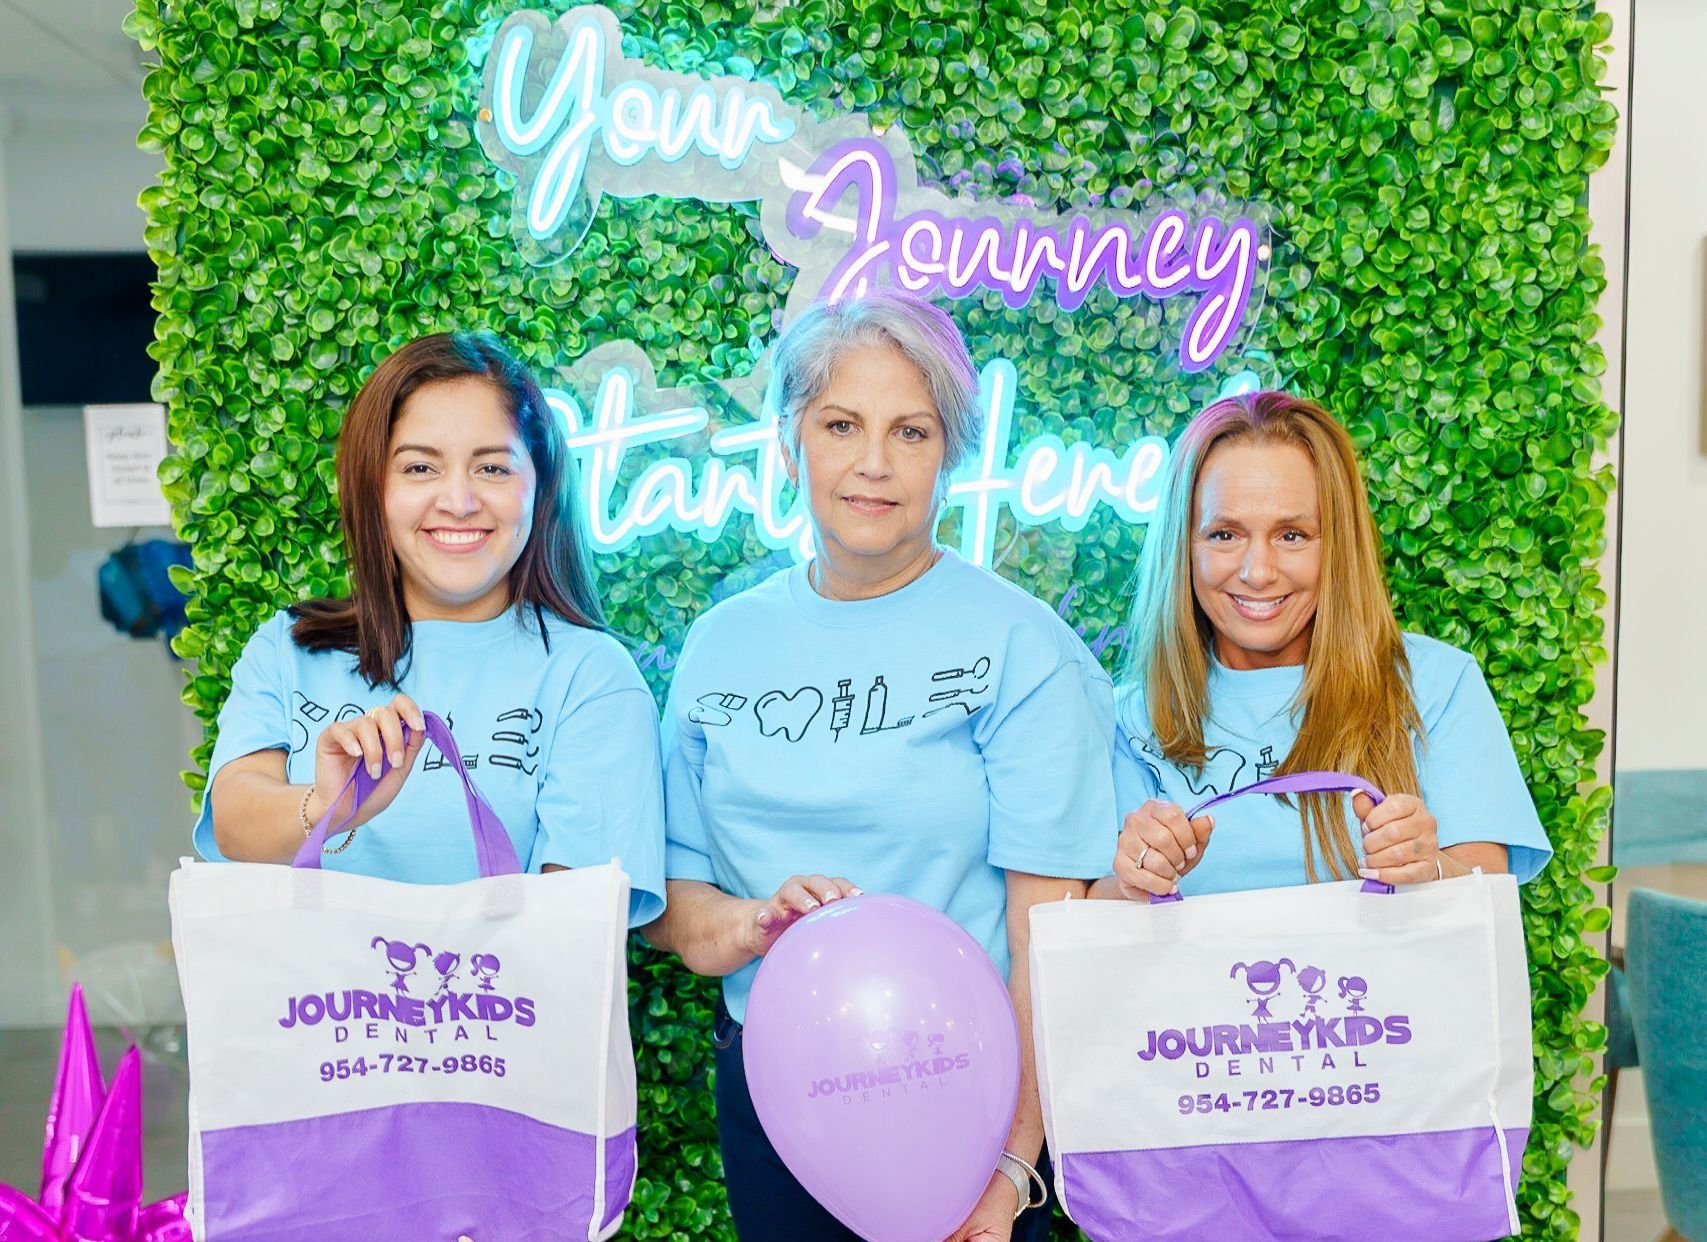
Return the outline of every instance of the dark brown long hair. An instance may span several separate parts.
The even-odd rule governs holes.
[[[413,639],[397,559],[387,532],[383,503],[392,430],[408,397],[426,384],[468,377],[484,378],[498,391],[535,467],[537,482],[531,534],[508,578],[509,599],[524,623],[529,611],[548,644],[545,613],[582,627],[603,629],[603,615],[571,501],[579,482],[564,437],[531,372],[490,333],[460,331],[426,336],[406,344],[380,363],[351,403],[340,434],[336,458],[340,513],[349,561],[352,593],[348,599],[314,599],[293,606],[292,638],[309,651],[340,650],[356,655],[358,670],[370,686],[397,685],[407,668]]]

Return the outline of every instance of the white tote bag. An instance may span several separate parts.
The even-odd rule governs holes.
[[[170,880],[173,939],[187,1015],[191,1122],[188,1215],[197,1240],[433,1242],[602,1240],[618,1229],[635,1179],[636,1088],[626,1009],[627,878],[617,865],[524,876],[508,835],[470,780],[444,721],[429,713],[426,732],[462,777],[482,878],[446,886],[414,885],[319,869],[330,816],[318,825],[291,866],[186,861]],[[362,799],[375,784],[360,766],[351,782]]]
[[[1531,1118],[1532,1064],[1529,987],[1516,883],[1511,875],[1473,875],[1399,889],[1354,881],[1154,901],[1073,901],[1033,908],[1031,950],[1035,1037],[1040,1087],[1058,1194],[1066,1211],[1095,1242],[1123,1239],[1379,1239],[1383,1242],[1477,1242],[1518,1232],[1515,1192]],[[1252,793],[1379,792],[1351,776],[1311,773],[1272,778],[1218,799]]]

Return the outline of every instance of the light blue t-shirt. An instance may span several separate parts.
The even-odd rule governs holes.
[[[1436,819],[1440,846],[1482,841],[1507,845],[1510,870],[1521,884],[1536,876],[1552,853],[1493,697],[1472,655],[1426,636],[1406,633],[1404,641],[1427,743],[1416,750],[1421,799]],[[1233,671],[1212,660],[1208,684],[1210,716],[1205,722],[1206,763],[1201,770],[1181,769],[1165,759],[1154,741],[1140,687],[1122,688],[1114,764],[1120,817],[1155,797],[1190,810],[1208,798],[1273,775],[1296,738],[1295,698],[1302,684],[1303,666]],[[1180,892],[1189,895],[1306,884],[1300,812],[1273,795],[1251,795],[1214,807],[1215,829],[1201,860],[1180,882]],[[1358,827],[1346,796],[1346,822],[1355,837]]]
[[[513,610],[484,622],[425,621],[413,623],[413,653],[401,681],[402,692],[449,723],[470,776],[505,826],[527,871],[537,873],[547,863],[579,868],[619,860],[631,881],[631,926],[652,920],[663,910],[663,819],[655,704],[630,654],[610,635],[546,616],[547,645],[530,610]],[[287,780],[306,786],[314,777],[314,742],[326,726],[389,702],[397,691],[367,686],[347,652],[306,652],[289,636],[293,618],[281,611],[254,633],[234,668],[231,693],[220,713],[206,796],[193,838],[203,858],[221,860],[212,829],[212,778],[231,760],[265,749],[287,750]],[[462,787],[444,755],[429,741],[393,804],[361,828],[345,852],[323,855],[323,867],[416,883],[444,884],[477,878],[475,851]]]
[[[862,601],[828,601],[810,587],[805,566],[793,567],[710,609],[693,623],[674,674],[664,724],[668,876],[707,882],[741,898],[767,898],[793,874],[841,875],[868,892],[901,893],[945,912],[980,942],[1005,976],[1008,966],[1005,871],[1090,879],[1107,871],[1114,800],[1108,764],[1114,712],[1110,680],[1078,637],[1048,607],[1007,582],[945,550],[936,566],[893,594]],[[742,1021],[756,962],[726,977],[723,994],[733,1017]]]

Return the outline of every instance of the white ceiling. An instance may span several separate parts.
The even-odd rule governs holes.
[[[122,22],[132,9],[132,0],[0,0],[0,98],[26,104],[56,99],[65,102],[140,98],[143,57],[138,46],[123,33]]]

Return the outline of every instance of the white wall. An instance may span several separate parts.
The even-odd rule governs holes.
[[[46,818],[34,643],[34,616],[29,601],[28,511],[16,344],[15,307],[6,214],[0,211],[0,519],[10,537],[0,539],[0,782],[6,818],[0,829],[0,927],[0,1026],[47,1021],[51,1011],[50,980],[55,939],[46,842]],[[4,140],[0,140],[0,197],[8,182]]]
[[[1707,647],[1697,640],[1707,616],[1707,399],[1703,389],[1704,300],[1707,296],[1707,80],[1700,61],[1707,52],[1707,4],[1699,0],[1642,0],[1636,7],[1632,145],[1626,424],[1623,478],[1623,545],[1617,757],[1620,772],[1660,769],[1707,769],[1707,727],[1701,712],[1707,697]]]
[[[10,258],[12,252],[139,252],[144,219],[136,197],[156,177],[160,160],[134,148],[146,108],[139,95],[0,101],[0,418],[0,495],[7,538],[0,541],[0,775],[5,807],[0,844],[0,1026],[57,1022],[69,978],[84,980],[97,1020],[142,1024],[172,1019],[180,1013],[170,959],[161,952],[169,933],[164,890],[173,859],[188,850],[189,796],[179,777],[200,729],[179,697],[183,676],[159,640],[132,640],[116,632],[99,616],[96,570],[131,532],[94,528],[90,522],[80,410],[19,406]]]
[[[5,200],[12,249],[22,252],[142,251],[145,217],[136,200],[141,191],[157,179],[162,157],[136,148],[136,137],[146,119],[147,107],[139,92],[135,97],[104,95],[83,99],[12,100],[6,108],[10,121],[7,148],[11,172]]]

